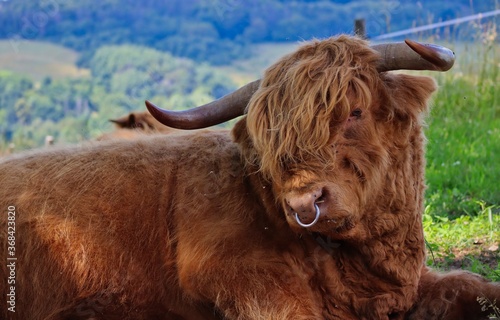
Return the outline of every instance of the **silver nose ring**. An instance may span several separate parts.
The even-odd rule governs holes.
[[[316,210],[316,214],[315,218],[311,223],[307,224],[301,222],[299,217],[296,211],[295,214],[294,212],[296,221],[301,227],[307,228],[313,226],[318,221],[320,214],[320,210],[317,204],[315,203],[314,205]]]

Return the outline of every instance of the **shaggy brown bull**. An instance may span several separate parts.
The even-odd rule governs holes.
[[[137,111],[116,119],[112,119],[109,121],[115,124],[115,131],[101,135],[96,139],[100,141],[114,139],[135,139],[147,135],[159,133],[166,134],[170,134],[178,132],[179,130],[163,125],[153,117],[150,113],[142,111]]]
[[[466,274],[449,281],[424,268],[424,246],[421,222],[424,165],[422,115],[436,84],[429,78],[387,73],[395,68],[449,69],[453,60],[446,50],[409,43],[424,59],[402,45],[369,47],[363,40],[343,36],[307,44],[270,67],[258,87],[254,84],[200,109],[203,113],[200,122],[188,112],[173,120],[176,124],[202,126],[242,113],[231,108],[229,114],[217,115],[211,107],[245,106],[251,95],[247,116],[237,123],[230,138],[225,132],[200,131],[193,134],[149,137],[131,141],[112,141],[99,144],[19,155],[0,161],[0,207],[11,212],[15,234],[0,233],[1,244],[13,258],[14,268],[2,262],[2,282],[7,283],[14,271],[13,286],[1,286],[2,297],[14,297],[15,315],[3,301],[1,317],[25,319],[402,319],[406,316],[436,312],[448,304],[462,303],[474,309],[471,313],[478,319],[483,315],[468,295],[467,283],[476,285],[471,290],[490,299],[500,298],[500,288]],[[2,229],[6,231],[9,220],[2,218]],[[434,304],[423,303],[436,296]],[[159,117],[168,124],[169,115]]]

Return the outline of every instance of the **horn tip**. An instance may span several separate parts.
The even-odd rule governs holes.
[[[148,110],[151,111],[151,109],[158,109],[158,107],[156,106],[151,102],[149,100],[145,100],[145,104]]]
[[[191,129],[190,125],[183,122],[187,121],[183,117],[182,112],[175,112],[163,109],[157,106],[148,100],[145,100],[146,107],[151,115],[157,120],[164,125],[175,128],[180,129]]]
[[[148,100],[146,100],[145,103],[146,107],[150,114],[154,116],[156,118],[160,116],[161,114],[162,109],[154,104]]]
[[[407,37],[404,41],[407,45],[411,47],[413,45],[418,44],[417,42],[412,40],[408,38]]]
[[[152,116],[157,120],[166,125],[169,125],[164,122],[163,112],[164,110],[160,108],[148,100],[145,100],[145,104],[147,109]]]
[[[429,44],[424,44],[408,39],[404,39],[405,43],[414,51],[430,62],[434,65],[436,71],[447,71],[453,67],[455,60],[455,53],[451,50],[445,47],[437,45]]]

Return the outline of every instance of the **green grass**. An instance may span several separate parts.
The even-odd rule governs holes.
[[[428,126],[426,133],[428,138],[426,179],[428,187],[426,194],[426,212],[424,218],[424,227],[427,241],[430,249],[428,263],[440,269],[462,268],[482,274],[495,281],[500,281],[500,253],[498,247],[500,243],[500,70],[500,46],[493,41],[478,42],[457,48],[457,64],[451,71],[436,76],[440,87],[434,99],[434,105],[427,120]]]
[[[44,42],[23,40],[17,42],[13,40],[0,40],[0,69],[7,70],[20,74],[26,75],[38,81],[46,77],[50,77],[58,79],[68,77],[75,77],[90,76],[89,70],[83,69],[79,69],[75,64],[79,54],[74,51],[61,46]]]
[[[493,213],[492,207],[486,207],[474,217],[468,215],[464,215],[452,220],[445,217],[436,217],[429,213],[429,207],[427,207],[423,222],[426,238],[428,250],[427,264],[435,268],[443,270],[456,269],[464,269],[481,274],[489,278],[494,281],[500,281],[500,255],[498,251],[498,241],[500,238],[500,216]]]
[[[498,186],[500,179],[500,113],[499,60],[497,55],[497,61],[478,62],[489,64],[487,71],[479,76],[475,73],[466,74],[456,71],[439,78],[441,87],[435,98],[435,104],[428,121],[429,125],[427,136],[429,141],[427,155],[428,162],[427,169],[428,197],[433,205],[438,200],[442,201],[440,206],[432,206],[437,214],[449,215],[470,214],[479,209],[478,200],[488,203],[500,203],[500,192]],[[436,200],[436,193],[440,194]]]

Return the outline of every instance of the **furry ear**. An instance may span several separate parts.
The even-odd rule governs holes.
[[[246,128],[246,116],[236,122],[232,130],[232,135],[235,142],[239,143],[246,138],[242,136],[248,135]]]
[[[134,113],[130,113],[128,116],[124,116],[120,118],[116,119],[110,119],[109,121],[114,123],[118,128],[133,128],[135,127],[136,121]]]
[[[136,118],[134,113],[132,113],[129,115],[128,122],[128,126],[126,127],[133,128],[137,127],[137,125]]]
[[[243,150],[248,149],[248,147],[251,147],[251,140],[248,133],[246,123],[246,116],[236,122],[231,132],[232,132],[232,136],[234,141],[241,146]]]
[[[407,74],[384,73],[380,75],[383,88],[378,91],[382,94],[379,96],[378,107],[374,109],[375,118],[383,124],[386,130],[393,131],[389,133],[395,145],[406,145],[414,129],[421,126],[423,117],[420,115],[428,110],[428,103],[431,96],[437,87],[435,81],[429,77],[406,75]]]
[[[238,144],[239,148],[242,152],[244,158],[247,161],[246,166],[258,166],[258,161],[259,163],[258,157],[255,152],[255,148],[254,147],[247,128],[247,120],[246,115],[236,123],[231,131],[234,142]]]
[[[427,111],[428,107],[428,101],[433,93],[437,88],[436,82],[432,78],[423,76],[415,76],[404,74],[387,73],[382,78],[384,82],[391,100],[393,101],[393,112],[400,113],[408,113],[413,114]]]

